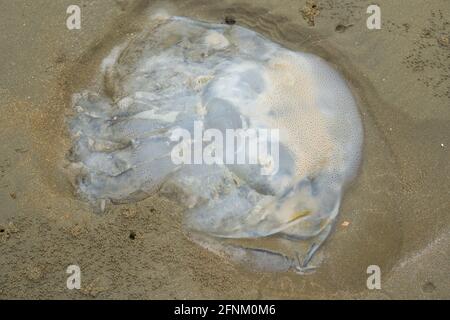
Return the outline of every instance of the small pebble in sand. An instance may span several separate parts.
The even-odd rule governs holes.
[[[450,45],[450,41],[449,36],[445,35],[438,37],[437,42],[442,46],[449,47]]]
[[[318,6],[314,0],[308,0],[305,6],[301,11],[303,18],[307,21],[308,25],[313,26],[315,25],[315,20],[316,16],[318,16],[320,12],[320,10]]]
[[[136,208],[123,208],[121,212],[122,216],[126,218],[133,218],[135,217],[137,212]]]

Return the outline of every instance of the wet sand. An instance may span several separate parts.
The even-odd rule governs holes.
[[[114,0],[76,1],[82,9],[82,30],[70,32],[65,25],[67,7],[75,3],[64,0],[17,0],[0,3],[0,60],[0,223],[0,299],[21,298],[135,298],[139,299],[192,298],[306,299],[311,298],[450,298],[450,237],[449,190],[450,76],[450,6],[447,0],[436,0],[429,3],[418,0],[378,1],[382,11],[382,29],[375,31],[366,29],[366,9],[372,1],[315,1],[317,7],[311,11],[312,1],[208,1],[204,0],[170,1]],[[320,251],[321,265],[314,274],[303,276],[287,273],[250,272],[205,250],[188,240],[181,228],[181,208],[157,195],[136,204],[117,206],[100,215],[94,213],[90,206],[77,198],[67,173],[66,158],[70,145],[65,119],[70,110],[70,94],[86,86],[95,74],[100,61],[116,44],[140,30],[146,13],[161,8],[175,14],[212,22],[221,22],[232,18],[237,24],[248,27],[291,49],[312,52],[328,60],[346,76],[358,98],[365,131],[364,151],[360,174],[345,195],[335,230]],[[66,268],[73,264],[80,265],[82,274],[82,289],[71,291],[66,288]],[[382,290],[368,290],[366,285],[368,265],[379,265],[382,273]]]

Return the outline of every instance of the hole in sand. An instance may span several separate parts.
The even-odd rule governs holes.
[[[425,283],[422,288],[422,291],[426,293],[433,293],[431,292],[435,291],[436,287],[432,282],[429,281]]]
[[[226,16],[225,19],[225,23],[228,25],[234,25],[236,22],[235,18],[230,16]]]

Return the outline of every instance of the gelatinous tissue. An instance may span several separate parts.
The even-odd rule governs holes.
[[[82,197],[104,208],[105,204],[140,201],[156,193],[175,199],[184,207],[184,230],[192,240],[216,253],[242,263],[251,268],[267,270],[295,270],[301,273],[313,268],[311,260],[317,249],[326,238],[338,213],[343,190],[356,173],[360,160],[363,132],[356,102],[344,79],[322,59],[312,54],[291,51],[244,27],[201,22],[181,17],[154,17],[140,34],[113,49],[100,66],[100,73],[89,89],[73,95],[74,115],[68,120],[73,141],[72,160],[78,171],[77,189]],[[227,129],[279,129],[279,138],[277,171],[269,175],[261,175],[262,164],[181,164],[173,161],[172,153],[178,142],[171,139],[175,130],[182,128],[194,134],[194,123],[201,123],[205,129],[215,129],[225,134]]]

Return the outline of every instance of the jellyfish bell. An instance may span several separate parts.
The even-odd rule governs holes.
[[[77,113],[69,120],[74,146],[74,163],[83,170],[77,186],[81,196],[94,203],[138,201],[158,192],[184,204],[184,227],[190,238],[215,252],[258,269],[279,270],[294,269],[303,273],[321,243],[326,239],[338,211],[344,189],[355,175],[359,164],[363,138],[362,125],[355,100],[344,79],[322,59],[312,54],[291,51],[248,29],[235,25],[221,25],[162,15],[150,20],[146,29],[134,39],[116,47],[101,65],[99,77],[94,80],[91,88],[75,94],[72,101]],[[203,138],[195,138],[196,123],[200,123],[207,130],[226,137],[229,130],[277,130],[278,136],[263,135],[263,142],[275,145],[269,148],[276,157],[257,157],[257,162],[229,163],[226,156],[238,157],[251,149],[243,143],[231,151],[225,147],[231,139],[224,140],[225,150],[220,155],[223,161],[194,162],[173,161],[173,152],[180,142],[172,137],[183,129],[189,149],[196,143],[204,146]],[[277,163],[273,174],[261,174],[267,166],[273,165]]]

